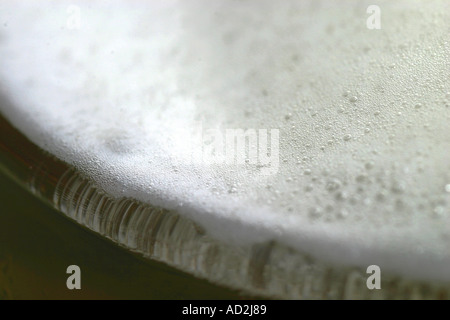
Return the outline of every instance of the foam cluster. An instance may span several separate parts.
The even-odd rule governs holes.
[[[219,240],[240,245],[276,240],[313,256],[336,264],[365,265],[376,264],[390,271],[423,278],[450,279],[450,97],[450,1],[377,1],[381,14],[380,29],[367,26],[369,1],[276,1],[268,0],[230,1],[188,1],[44,1],[34,2],[0,1],[0,87],[2,98],[10,103],[0,103],[0,111],[34,143],[77,168],[113,197],[128,197],[176,211],[194,220]],[[224,159],[234,138],[227,140],[227,133],[248,135],[249,147],[241,161]],[[267,163],[262,161],[262,155],[272,155]]]

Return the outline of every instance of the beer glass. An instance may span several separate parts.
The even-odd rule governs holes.
[[[89,298],[109,293],[143,297],[193,297],[319,299],[447,298],[449,273],[446,267],[450,257],[445,249],[449,238],[447,229],[450,187],[448,129],[450,89],[448,79],[448,50],[449,4],[435,1],[385,1],[369,6],[360,1],[287,1],[281,5],[268,0],[231,4],[229,1],[120,1],[113,6],[91,1],[2,4],[0,37],[1,131],[1,169],[69,221],[54,222],[52,228],[89,229],[71,247],[92,263],[85,270],[82,261],[72,263],[101,280],[113,279],[118,288],[106,287],[86,293]],[[159,295],[154,291],[164,286],[159,276],[174,284]],[[128,263],[137,266],[122,278],[121,267]],[[13,297],[11,286],[3,279],[4,296]],[[102,275],[101,269],[116,259],[118,265]],[[98,242],[98,256],[84,248]],[[12,264],[4,257],[5,270]],[[70,250],[61,255],[69,260]],[[109,242],[98,241],[94,234]]]

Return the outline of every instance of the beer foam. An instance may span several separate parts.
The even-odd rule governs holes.
[[[15,126],[37,145],[76,167],[114,197],[128,197],[173,210],[194,220],[217,239],[239,245],[275,240],[333,264],[365,266],[375,264],[390,272],[421,278],[450,280],[450,230],[450,166],[449,1],[377,1],[381,12],[381,29],[370,29],[367,25],[369,2],[365,1],[250,1],[241,2],[196,0],[192,1],[44,1],[21,3],[3,0],[0,4],[0,79],[2,94],[11,104],[0,103],[0,110]],[[268,163],[222,161],[212,152],[205,161],[204,149],[222,146],[228,152],[226,132],[251,134],[250,130],[267,133],[268,149],[258,149],[258,155],[279,154]],[[255,140],[259,147],[263,136],[256,135]]]

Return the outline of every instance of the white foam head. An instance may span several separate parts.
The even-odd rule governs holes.
[[[378,1],[382,12],[381,29],[367,28],[366,2],[342,1],[286,1],[281,5],[273,1],[248,1],[237,4],[221,1],[118,1],[114,7],[101,1],[55,1],[23,4],[4,0],[0,5],[0,77],[3,93],[15,104],[12,110],[0,105],[1,112],[36,144],[82,170],[113,196],[125,196],[172,209],[195,220],[220,240],[244,244],[274,239],[325,260],[337,263],[364,265],[373,264],[409,275],[450,279],[449,229],[450,165],[449,3],[442,1]],[[257,153],[246,152],[247,161],[225,161],[219,152],[231,152],[226,133],[248,134]]]

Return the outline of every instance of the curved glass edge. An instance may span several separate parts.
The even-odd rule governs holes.
[[[248,246],[237,247],[220,242],[209,235],[196,223],[171,211],[145,204],[129,198],[113,198],[99,188],[89,179],[74,168],[42,150],[32,143],[0,116],[0,169],[37,196],[68,217],[85,227],[123,247],[147,258],[159,261],[213,283],[263,297],[289,299],[446,299],[450,297],[450,285],[404,279],[400,277],[383,275],[381,282],[381,290],[369,290],[366,285],[367,275],[364,269],[358,268],[333,267],[313,259],[291,248],[272,241]]]

